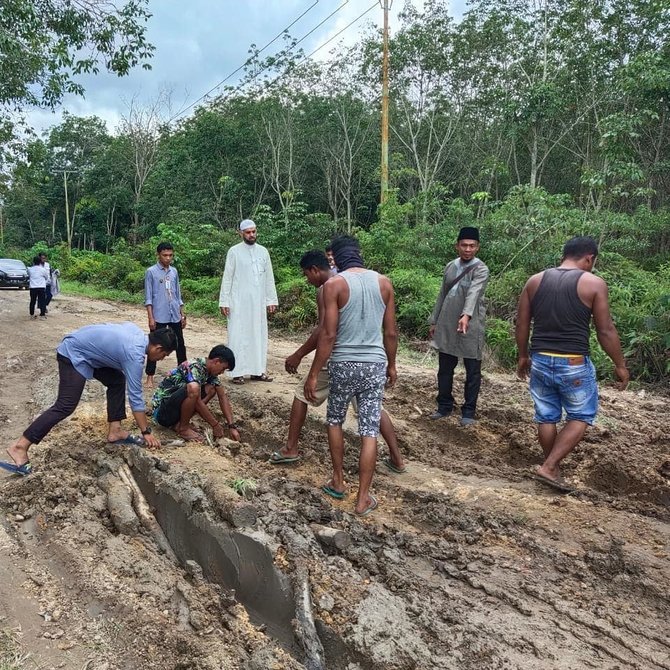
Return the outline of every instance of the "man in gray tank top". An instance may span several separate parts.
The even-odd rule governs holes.
[[[365,269],[357,241],[349,236],[333,240],[332,249],[339,274],[328,280],[322,287],[323,320],[313,363],[304,386],[304,397],[310,402],[317,402],[318,374],[329,359],[330,388],[327,413],[328,435],[333,471],[333,477],[321,490],[338,500],[346,496],[343,471],[344,444],[342,427],[350,401],[355,397],[359,407],[359,433],[361,437],[361,449],[359,461],[359,489],[354,513],[362,516],[371,513],[377,506],[377,499],[369,493],[377,458],[377,438],[379,431],[384,385],[394,385],[397,375],[395,365],[398,335],[395,317],[394,291],[390,279],[373,271]]]
[[[516,339],[518,350],[518,376],[524,380],[530,371],[530,390],[535,406],[535,421],[538,425],[538,438],[544,454],[544,463],[534,471],[536,479],[556,489],[567,492],[573,489],[561,478],[560,463],[580,442],[588,426],[594,422],[598,407],[598,392],[594,367],[589,357],[589,339],[591,316],[594,322],[599,343],[614,363],[619,390],[625,389],[629,379],[619,337],[610,315],[607,284],[591,273],[598,253],[596,241],[589,237],[575,237],[565,244],[561,266],[533,275],[525,285],[519,301],[516,322]],[[567,422],[559,432],[556,427],[564,411]],[[533,327],[529,357],[528,344],[532,320]]]

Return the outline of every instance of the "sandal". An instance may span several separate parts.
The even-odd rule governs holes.
[[[264,373],[260,375],[251,375],[250,378],[251,381],[272,382],[273,378],[268,376],[268,375]]]
[[[232,379],[232,383],[239,385],[241,385],[245,384],[245,380],[244,377],[235,377]]]

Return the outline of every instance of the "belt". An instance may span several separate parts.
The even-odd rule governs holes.
[[[583,365],[586,363],[586,358],[584,355],[570,354],[563,354],[547,352],[538,352],[542,355],[559,358],[565,359],[568,365],[572,366]]]

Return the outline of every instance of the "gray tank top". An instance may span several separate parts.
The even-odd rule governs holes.
[[[330,360],[336,362],[386,362],[387,358],[383,343],[382,324],[386,306],[382,297],[379,285],[379,276],[377,272],[367,270],[361,273],[346,271],[340,272],[338,276],[343,278],[349,286],[349,300],[339,311],[339,320],[336,338]]]

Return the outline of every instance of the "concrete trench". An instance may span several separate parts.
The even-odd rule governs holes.
[[[194,561],[198,563],[206,580],[234,591],[236,600],[245,607],[253,624],[264,626],[267,634],[309,670],[352,668],[368,669],[374,666],[357,651],[353,649],[334,631],[319,620],[312,621],[313,633],[321,653],[306,653],[304,635],[296,635],[296,618],[299,631],[302,611],[296,611],[295,585],[290,576],[278,569],[273,560],[274,552],[280,544],[264,531],[252,529],[234,529],[224,522],[214,518],[208,509],[207,498],[203,490],[181,478],[177,479],[157,469],[153,457],[145,455],[139,449],[130,454],[131,471],[180,563],[185,566],[187,561]]]

